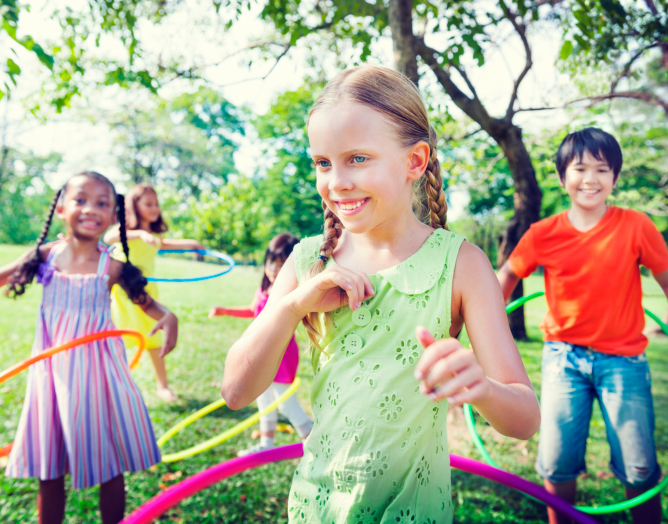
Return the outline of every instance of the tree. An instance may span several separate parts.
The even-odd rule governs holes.
[[[14,0],[1,0],[0,48],[9,51],[6,63],[0,66],[0,98],[11,94],[21,74],[22,59],[26,58],[26,51],[35,56],[50,73],[43,86],[43,98],[59,112],[70,105],[72,98],[82,94],[84,86],[89,83],[96,86],[111,85],[131,86],[139,85],[153,92],[159,87],[161,72],[158,64],[148,64],[143,60],[144,51],[137,35],[137,26],[140,19],[156,23],[175,9],[179,2],[170,3],[157,0],[126,0],[119,2],[107,0],[93,0],[85,3],[86,7],[78,11],[70,7],[60,8],[54,3],[46,7],[52,7],[51,18],[58,21],[61,31],[55,42],[38,41],[31,35],[21,36],[21,15],[27,8],[27,4]],[[100,59],[95,56],[104,37],[116,39],[127,52],[125,59],[107,58]]]
[[[257,181],[264,203],[271,211],[274,222],[271,229],[276,234],[286,230],[301,237],[317,234],[322,228],[322,213],[321,200],[317,192],[315,171],[308,150],[309,146],[305,119],[313,100],[314,91],[322,87],[322,83],[307,80],[299,90],[285,92],[278,96],[267,113],[254,119],[253,124],[263,145],[263,156],[272,162],[263,178]]]
[[[154,184],[168,182],[185,197],[189,195],[198,196],[204,188],[220,188],[236,170],[234,162],[234,153],[238,146],[239,137],[245,133],[245,113],[213,90],[202,87],[193,93],[184,93],[169,101],[153,96],[139,104],[129,106],[109,118],[111,127],[117,134],[117,154],[121,169],[129,174],[133,183],[146,182]]]
[[[573,75],[577,77],[582,70],[587,71],[597,67],[605,76],[610,89],[598,90],[583,89],[585,96],[574,101],[589,100],[591,105],[607,100],[620,99],[634,99],[659,107],[668,119],[668,99],[665,92],[668,85],[668,4],[664,1],[644,0],[623,6],[619,0],[606,0],[599,2],[591,2],[587,0],[573,0],[559,14],[564,30],[564,41],[560,56]]]
[[[365,0],[317,0],[308,4],[295,0],[276,0],[265,3],[260,17],[273,23],[288,45],[294,45],[299,39],[315,33],[327,32],[336,39],[344,39],[360,50],[361,60],[372,53],[371,44],[380,38],[389,26],[395,55],[395,67],[418,83],[418,58],[458,109],[474,121],[479,129],[492,138],[502,149],[513,177],[514,189],[513,201],[514,213],[503,236],[497,263],[502,264],[530,225],[539,219],[542,194],[537,182],[533,165],[523,140],[521,128],[512,122],[518,110],[519,87],[533,65],[532,50],[528,35],[531,25],[548,15],[551,8],[542,0],[529,4],[521,0],[511,3],[502,0],[495,6],[467,0],[436,4],[422,0],[393,0],[372,3]],[[485,106],[466,72],[472,58],[479,66],[484,64],[486,53],[495,48],[494,39],[508,30],[521,43],[525,56],[524,66],[513,82],[505,113],[495,116]],[[522,310],[510,316],[511,330],[517,339],[526,339]],[[444,33],[447,38],[439,51],[429,40],[435,40],[439,33]],[[230,0],[229,5],[249,5],[251,0]],[[519,285],[511,298],[521,296],[523,287]]]

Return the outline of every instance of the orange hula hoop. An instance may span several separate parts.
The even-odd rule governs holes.
[[[131,330],[108,330],[78,338],[62,345],[47,350],[33,357],[27,359],[15,365],[0,373],[0,384],[24,370],[36,362],[43,360],[63,351],[94,341],[109,338],[124,336],[130,336],[136,338],[139,344],[139,348],[137,352],[134,356],[129,366],[131,370],[137,366],[142,353],[144,351],[146,343],[144,336],[139,332]]]
[[[30,366],[35,363],[50,357],[60,352],[94,341],[109,338],[124,336],[129,336],[137,339],[139,346],[137,351],[129,365],[130,370],[136,369],[146,344],[145,337],[139,332],[131,330],[107,330],[78,338],[60,346],[48,349],[40,354],[25,360],[9,368],[0,374],[0,384],[16,375]],[[8,456],[11,451],[13,443],[0,448],[0,457]]]

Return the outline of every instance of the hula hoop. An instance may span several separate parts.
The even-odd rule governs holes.
[[[620,503],[594,507],[592,506],[576,506],[578,510],[588,514],[605,514],[617,512],[633,508],[649,500],[659,493],[668,486],[668,475],[659,483],[649,490],[638,496]],[[465,404],[464,408],[465,420],[470,434],[473,440],[475,446],[487,464],[496,468],[499,467],[485,447],[484,443],[475,428],[475,422],[471,405]],[[506,308],[508,313],[519,307],[530,300],[544,294],[541,290],[528,296],[519,299],[509,304]],[[664,323],[655,315],[651,312],[645,309],[645,313],[658,323],[662,330],[668,335],[668,326]],[[538,502],[542,501],[532,497],[528,497]]]
[[[148,524],[185,499],[225,479],[250,469],[275,462],[303,457],[303,443],[296,443],[230,460],[209,468],[186,479],[172,486],[135,509],[132,513],[122,520],[120,524]],[[525,479],[474,460],[450,454],[451,466],[466,472],[478,475],[520,491],[534,496],[580,524],[597,524],[592,518],[582,513],[563,500]]]
[[[58,353],[90,342],[107,338],[111,338],[123,336],[129,336],[137,339],[139,347],[128,367],[132,370],[136,368],[146,343],[143,335],[139,332],[131,330],[107,330],[78,338],[60,346],[48,349],[40,354],[22,361],[0,373],[0,383],[2,383],[28,368],[33,364],[42,360],[49,358]],[[0,457],[8,456],[13,446],[13,442],[0,448]]]
[[[130,369],[136,366],[140,356],[145,347],[145,339],[143,335],[137,331],[127,330],[108,330],[78,338],[62,345],[47,350],[35,356],[29,358],[7,369],[0,374],[0,383],[2,383],[26,369],[33,364],[50,357],[60,352],[94,341],[102,339],[124,336],[130,336],[138,339],[139,344],[139,348],[130,365]]]
[[[166,463],[180,461],[208,450],[236,435],[254,424],[263,416],[277,408],[279,404],[283,402],[296,391],[300,383],[298,376],[291,385],[278,399],[273,402],[265,409],[253,415],[222,433],[200,444],[179,452],[171,454],[163,455],[162,461]],[[203,408],[169,430],[162,436],[158,442],[160,447],[181,429],[206,414],[224,405],[222,399]],[[214,407],[215,403],[219,405]]]
[[[200,255],[213,257],[228,263],[229,267],[223,271],[212,275],[198,277],[178,278],[168,278],[146,277],[146,280],[150,282],[166,282],[179,283],[203,281],[219,277],[228,273],[235,267],[235,263],[231,256],[212,250],[200,250],[195,249],[191,250],[159,250],[157,254],[176,253],[181,253],[192,252]]]

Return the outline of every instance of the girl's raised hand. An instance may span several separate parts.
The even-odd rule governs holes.
[[[482,368],[478,363],[473,352],[464,348],[456,339],[452,338],[436,341],[430,332],[425,328],[421,326],[416,329],[417,340],[426,349],[415,368],[415,378],[420,381],[420,392],[428,396],[432,401],[438,401],[446,398],[451,405],[461,405],[465,403],[474,404],[488,394],[491,390],[491,385]]]
[[[176,345],[178,334],[178,319],[172,312],[168,312],[159,320],[149,334],[149,337],[155,334],[160,329],[164,330],[165,338],[163,346],[159,355],[162,358],[172,351]]]
[[[144,242],[152,246],[159,247],[161,243],[160,239],[149,232],[147,231],[141,230],[140,237]]]
[[[374,289],[367,275],[338,265],[334,265],[312,278],[304,282],[290,294],[291,308],[303,318],[306,314],[317,312],[322,313],[329,312],[349,304],[352,311],[361,307],[361,303],[374,295]]]

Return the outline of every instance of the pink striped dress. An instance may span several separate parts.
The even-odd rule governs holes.
[[[121,338],[110,338],[94,342],[59,353],[30,367],[23,409],[5,476],[19,478],[38,477],[42,480],[56,479],[69,472],[73,488],[83,488],[106,482],[124,472],[144,470],[161,460],[148,412],[136,384],[132,380]],[[40,268],[41,280],[44,285],[43,297],[38,316],[32,355],[82,336],[115,328],[111,320],[110,297],[107,283],[108,278],[109,255],[105,247],[100,246],[101,255],[97,274],[62,274],[55,267],[55,259],[67,244],[61,241],[53,247],[47,260]]]

